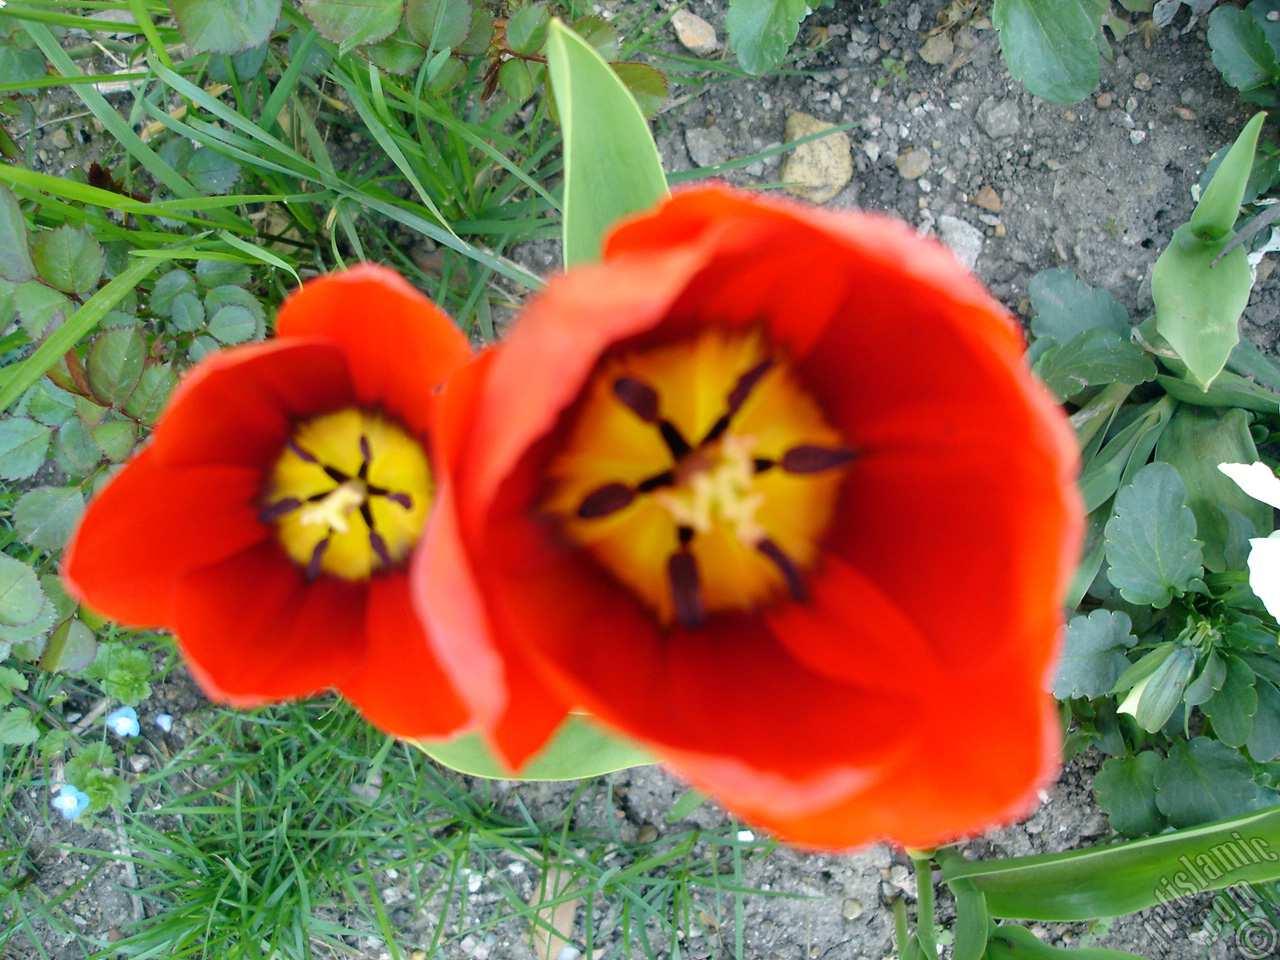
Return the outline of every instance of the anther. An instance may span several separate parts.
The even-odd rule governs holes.
[[[612,514],[630,505],[635,495],[631,488],[621,483],[611,483],[598,488],[584,498],[578,507],[577,516],[585,520],[598,519]]]
[[[298,444],[295,438],[291,437],[287,443],[287,448],[297,456],[297,457],[305,462],[314,464],[318,462],[317,458]]]
[[[359,439],[359,447],[361,456],[365,466],[372,460],[372,455],[370,445],[367,437],[362,434]]]
[[[406,510],[411,510],[413,502],[411,496],[406,493],[377,490],[371,490],[371,493],[382,496]]]
[[[663,440],[674,459],[678,462],[691,452],[692,448],[679,431],[670,421],[662,420],[659,425],[660,432]]]
[[[854,458],[854,454],[851,450],[810,445],[801,445],[792,448],[785,452],[781,461],[782,468],[789,473],[802,474],[816,473],[842,466]]]
[[[771,539],[766,538],[759,541],[756,546],[757,550],[774,563],[786,579],[789,591],[796,601],[804,601],[807,597],[807,592],[800,572],[793,562]]]
[[[371,547],[378,558],[384,567],[388,567],[392,566],[393,562],[385,540],[375,529],[369,529],[369,539]]]
[[[263,523],[270,523],[302,507],[302,502],[299,498],[289,497],[263,507],[258,516],[259,521]]]
[[[673,605],[676,618],[687,628],[694,629],[701,627],[705,619],[705,614],[702,602],[699,577],[696,560],[692,553],[683,550],[671,555],[668,561],[668,577],[671,588]]]
[[[326,538],[317,543],[313,550],[308,564],[306,573],[308,581],[313,581],[317,579],[321,573],[323,556],[329,544],[329,539]]]
[[[652,423],[656,421],[658,416],[659,398],[657,391],[651,386],[637,379],[623,376],[617,379],[613,385],[613,391],[616,397],[643,421]]]

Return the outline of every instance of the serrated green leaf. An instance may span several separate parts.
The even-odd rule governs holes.
[[[1136,837],[1155,834],[1165,826],[1165,820],[1156,803],[1155,777],[1160,758],[1151,750],[1133,756],[1108,759],[1099,770],[1094,781],[1094,789],[1100,806],[1107,815],[1113,829],[1125,836]]]
[[[93,441],[89,426],[77,418],[67,422],[58,430],[54,451],[55,460],[71,477],[86,477],[96,469],[102,457],[101,452]]]
[[[1181,595],[1201,572],[1201,544],[1196,538],[1195,518],[1186,503],[1186,489],[1176,470],[1168,464],[1157,462],[1144,466],[1134,477],[1133,483],[1117,492],[1115,514],[1105,527],[1109,579],[1129,602],[1163,608],[1176,595]]]
[[[514,12],[507,23],[506,32],[507,43],[513,52],[528,56],[537,55],[546,42],[549,18],[547,2],[532,2]]]
[[[236,161],[207,147],[203,147],[196,150],[187,166],[186,175],[191,184],[205,194],[220,195],[227,193],[240,177],[241,167]]]
[[[0,420],[0,478],[11,480],[24,479],[34,474],[44,462],[51,433],[50,428],[27,418],[12,417]]]
[[[148,306],[152,314],[166,318],[172,318],[175,298],[182,293],[198,293],[198,288],[195,280],[189,272],[183,269],[174,269],[159,277],[153,287]]]
[[[32,256],[39,276],[56,289],[69,295],[82,296],[97,285],[105,265],[105,255],[101,246],[88,231],[82,228],[65,225],[40,234],[32,248]]]
[[[72,395],[44,379],[32,387],[24,396],[24,408],[20,407],[27,416],[49,427],[58,427],[74,413],[74,405]]]
[[[97,656],[85,671],[90,676],[97,678],[102,684],[105,695],[131,706],[136,706],[150,694],[149,678],[152,672],[150,658],[140,649],[112,644],[99,647]]]
[[[14,529],[23,540],[36,549],[54,552],[60,551],[65,545],[84,507],[84,500],[78,487],[40,487],[26,492],[13,507]]]
[[[418,68],[425,58],[426,50],[410,38],[403,22],[392,35],[376,43],[362,47],[360,52],[372,62],[385,71],[398,75],[405,75]]]
[[[281,9],[281,0],[171,0],[171,6],[184,39],[196,51],[220,53],[233,53],[263,44],[269,37],[279,18]]]
[[[434,51],[455,49],[463,43],[471,29],[472,19],[472,8],[469,0],[405,0],[405,23],[410,37],[425,48]]]
[[[999,34],[1001,50],[1008,71],[1034,95],[1050,102],[1065,103],[1081,100],[1095,89],[1100,77],[1100,63],[1097,43],[1098,19],[1081,0],[995,0],[991,12],[991,19]]]
[[[18,746],[35,743],[40,737],[39,729],[34,722],[30,713],[26,708],[12,707],[0,714],[0,744],[5,744]]]
[[[249,266],[245,263],[219,260],[201,260],[196,262],[196,278],[200,286],[210,290],[226,285],[241,287],[249,283],[252,277]]]
[[[63,755],[74,739],[74,734],[69,730],[54,728],[45,732],[40,741],[39,750],[42,757],[49,760],[57,758]]]
[[[204,303],[196,291],[184,290],[175,295],[172,302],[170,312],[171,321],[176,328],[184,332],[193,332],[203,327],[206,317],[206,311]]]
[[[1053,695],[1060,700],[1075,697],[1096,698],[1110,691],[1129,663],[1123,652],[1134,645],[1137,639],[1131,632],[1132,622],[1126,613],[1099,609],[1086,616],[1076,616],[1068,622],[1063,650],[1054,684]]]
[[[1095,328],[1081,333],[1066,345],[1052,347],[1043,354],[1035,366],[1036,371],[1053,392],[1063,401],[1089,386],[1116,383],[1139,384],[1155,378],[1156,370],[1153,360],[1136,344],[1109,330]]]
[[[729,48],[737,57],[743,69],[750,73],[760,74],[778,65],[785,57],[797,37],[800,25],[809,12],[808,4],[803,0],[730,0],[725,22]]]
[[[30,566],[8,555],[0,554],[0,623],[12,625],[26,624],[38,616],[45,601],[36,573]]]
[[[1108,290],[1092,288],[1069,270],[1054,269],[1041,271],[1033,276],[1029,284],[1028,295],[1035,314],[1029,323],[1035,337],[1049,337],[1065,345],[1087,330],[1100,328],[1127,337],[1130,329],[1128,314],[1123,307]]]
[[[665,76],[652,66],[642,63],[626,61],[611,64],[614,71],[622,81],[647,118],[655,117],[668,97],[669,85]]]
[[[154,423],[158,417],[177,382],[177,376],[169,364],[157,364],[145,368],[134,391],[126,403],[124,410],[127,415],[145,424]]]
[[[598,16],[588,16],[573,21],[570,25],[570,30],[596,51],[603,60],[610,63],[619,56],[620,44],[617,30],[609,22]]]
[[[565,177],[564,224],[564,263],[592,262],[599,258],[604,234],[621,217],[648,208],[667,195],[666,180],[652,135],[638,105],[614,72],[595,50],[557,20],[552,22],[548,43],[549,71],[564,130]],[[617,170],[628,170],[626,178],[614,175]]]
[[[24,329],[34,339],[39,339],[59,328],[74,311],[74,304],[66,296],[38,281],[34,280],[19,284],[14,293],[14,301],[18,317]]]
[[[33,280],[35,273],[35,267],[30,255],[27,222],[16,199],[8,187],[0,186],[0,278],[18,282]]]
[[[116,409],[122,408],[138,384],[146,360],[146,342],[141,330],[137,326],[108,329],[95,338],[88,351],[85,362],[85,371],[89,386],[96,398]]]
[[[1236,751],[1221,743],[1202,736],[1185,743],[1174,741],[1170,746],[1156,773],[1157,804],[1172,826],[1179,828],[1193,826],[1213,820],[1257,810],[1280,801],[1280,795],[1253,782],[1250,763]]]
[[[40,660],[40,668],[49,672],[71,672],[83,670],[93,663],[98,646],[94,631],[78,619],[72,618],[59,625],[49,639]]]
[[[13,653],[23,659],[33,659],[43,647],[43,638],[58,621],[59,617],[56,605],[46,596],[45,601],[36,617],[32,620],[22,624],[12,625],[0,622],[0,644],[13,644]],[[27,650],[36,650],[34,655],[28,656]],[[41,589],[47,589],[43,583]]]
[[[1258,705],[1258,698],[1255,689],[1255,674],[1245,661],[1235,656],[1229,655],[1225,657],[1226,677],[1221,689],[1202,705],[1201,710],[1213,721],[1213,733],[1218,740],[1232,747],[1243,747],[1248,739],[1252,729],[1254,715]]]
[[[1275,51],[1269,43],[1262,27],[1252,14],[1233,6],[1227,5],[1214,10],[1208,18],[1208,39],[1214,64],[1227,82],[1244,93],[1272,85],[1280,74]]]
[[[0,705],[8,705],[12,703],[14,690],[25,691],[28,687],[28,682],[26,677],[18,671],[8,667],[0,666]]]
[[[122,420],[114,420],[101,423],[91,428],[90,433],[95,443],[107,458],[115,462],[120,462],[128,458],[138,443],[138,430],[133,422]]]
[[[1256,762],[1263,763],[1273,761],[1280,753],[1280,690],[1268,682],[1260,680],[1254,685],[1258,700],[1257,709],[1253,719],[1253,725],[1245,745],[1249,754]]]
[[[338,44],[340,52],[344,54],[359,46],[377,42],[391,35],[400,23],[404,13],[404,0],[299,0],[300,6],[322,36]]]
[[[257,330],[258,322],[253,313],[245,307],[237,305],[229,305],[221,308],[210,317],[206,332],[224,345],[238,344],[251,339]]]

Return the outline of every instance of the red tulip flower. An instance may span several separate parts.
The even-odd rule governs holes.
[[[609,237],[603,263],[561,275],[535,300],[499,350],[452,379],[441,446],[458,507],[443,514],[459,533],[428,544],[415,564],[415,596],[440,655],[499,754],[517,770],[571,709],[582,709],[645,745],[737,813],[803,846],[845,848],[879,838],[926,847],[1024,813],[1058,762],[1058,721],[1046,689],[1060,632],[1061,598],[1077,557],[1083,518],[1074,488],[1075,440],[1063,415],[1026,368],[1017,324],[941,246],[880,215],[831,212],[714,189],[683,191],[653,213],[628,221]]]
[[[407,564],[417,544],[436,535],[433,504],[444,484],[432,466],[438,384],[470,358],[470,345],[449,319],[394,272],[370,264],[311,282],[283,304],[275,340],[217,353],[198,365],[180,384],[147,445],[89,506],[65,556],[64,575],[73,596],[121,623],[173,630],[197,679],[214,700],[247,707],[336,687],[376,724],[403,737],[443,736],[465,725],[468,714],[436,660],[410,599]]]

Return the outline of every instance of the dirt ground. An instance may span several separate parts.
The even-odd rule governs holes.
[[[1186,10],[1146,46],[1140,33],[1115,44],[1115,60],[1103,63],[1101,87],[1082,104],[1056,105],[1036,100],[1010,78],[1000,58],[995,32],[975,22],[969,60],[953,71],[922,61],[920,50],[944,0],[891,0],[886,5],[842,0],[815,14],[802,37],[827,41],[800,64],[806,73],[677,88],[674,102],[656,122],[660,146],[669,173],[731,161],[782,142],[788,115],[799,110],[833,123],[858,122],[849,132],[854,177],[827,205],[893,212],[919,228],[940,233],[1012,309],[1024,310],[1029,277],[1045,268],[1068,267],[1092,285],[1110,288],[1138,320],[1151,310],[1149,271],[1174,230],[1192,211],[1191,189],[1213,151],[1232,141],[1252,112],[1212,67],[1202,24],[1182,34]],[[893,954],[891,923],[882,901],[900,889],[915,897],[905,856],[877,847],[849,856],[815,856],[780,850],[749,865],[746,883],[779,895],[747,898],[745,956],[752,960],[877,959]],[[1171,960],[1241,957],[1235,941],[1204,930],[1209,905],[1203,898],[1090,929],[1081,924],[1035,930],[1057,945],[1095,944]],[[977,854],[1019,854],[1062,850],[1108,836],[1107,823],[1091,798],[1093,757],[1072,763],[1030,820],[973,843]],[[657,768],[643,768],[617,776],[612,797],[581,810],[582,818],[621,816],[609,803],[624,804],[627,822],[667,830],[666,814],[683,789]],[[135,915],[126,870],[111,866],[67,904],[90,934],[127,924]],[[524,926],[507,921],[444,949],[449,960],[533,960]],[[40,843],[113,845],[109,816],[97,826],[65,825],[33,799],[29,807],[11,812],[34,827]],[[1259,343],[1272,343],[1280,307],[1280,288],[1265,265],[1246,315],[1245,331]],[[159,686],[140,716],[166,710],[182,718],[173,736],[193,736],[195,692],[177,683]],[[503,789],[533,810],[563,805],[573,786],[526,784]],[[80,880],[89,864],[61,852],[48,865],[53,890]],[[392,922],[411,936],[430,918],[432,904],[399,904],[389,910]],[[731,956],[733,944],[711,936],[689,938],[680,954],[691,959]],[[781,156],[723,176],[743,185],[778,181]],[[54,123],[40,132],[51,173],[67,159]],[[723,3],[691,0],[688,8],[714,25],[723,40]],[[477,921],[501,906],[482,881],[469,907]],[[691,816],[703,827],[721,822],[719,812],[706,805]],[[370,960],[389,955],[374,936],[358,947]],[[82,955],[68,945],[47,942],[45,949],[57,959]],[[71,103],[44,105],[41,122],[73,109]],[[526,258],[544,269],[545,249]],[[950,905],[943,894],[939,913],[946,918]]]

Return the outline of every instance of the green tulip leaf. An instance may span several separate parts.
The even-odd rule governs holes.
[[[550,24],[547,46],[550,80],[564,131],[564,259],[566,265],[599,260],[605,232],[623,216],[650,208],[668,194],[657,148],[639,106],[615,73],[590,44],[555,19]]]
[[[589,720],[579,716],[571,716],[561,725],[548,744],[519,771],[510,771],[496,758],[478,734],[470,734],[448,742],[418,741],[414,744],[425,753],[446,766],[468,775],[493,779],[560,780],[582,779],[654,762],[653,758],[631,743],[607,734]]]
[[[1255,686],[1258,703],[1252,726],[1246,745],[1249,754],[1256,762],[1265,763],[1274,760],[1280,753],[1280,691],[1271,683],[1260,679]]]
[[[1228,238],[1237,219],[1251,172],[1258,138],[1266,117],[1266,112],[1259,112],[1250,120],[1219,164],[1210,182],[1204,191],[1188,223],[1197,238],[1207,241],[1216,241]]]

